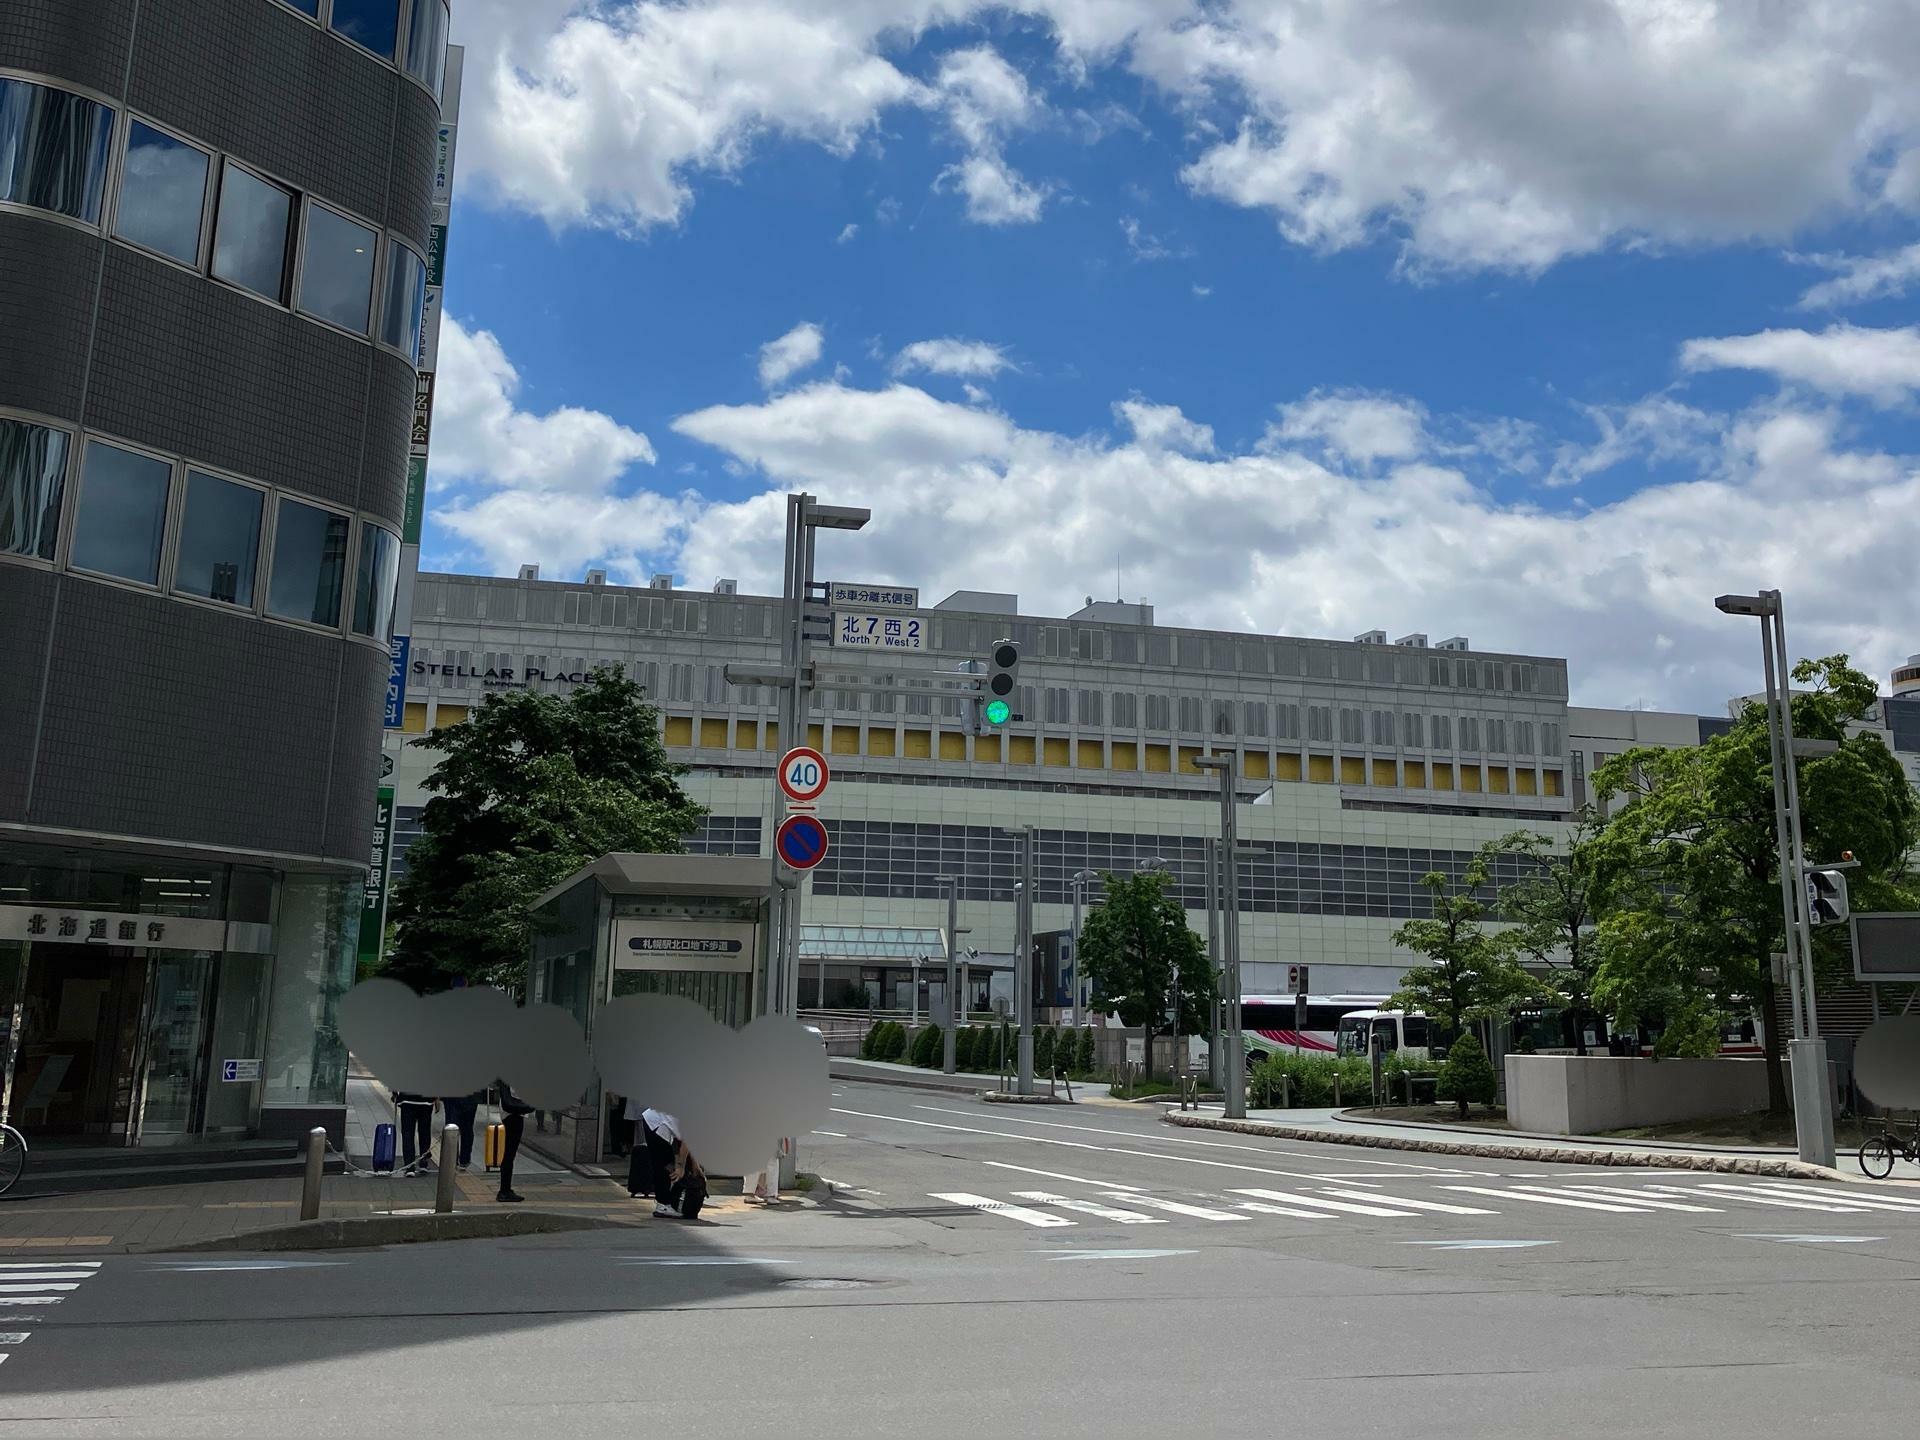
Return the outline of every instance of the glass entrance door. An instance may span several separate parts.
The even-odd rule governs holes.
[[[207,1059],[215,964],[208,953],[156,950],[149,961],[139,1136],[140,1143],[161,1143],[197,1133],[201,1127],[208,1075]]]
[[[131,1059],[137,1052],[148,967],[142,951],[75,944],[33,943],[19,948],[14,994],[0,997],[11,1013],[17,999],[17,1039],[12,1035],[13,1067],[8,1086],[9,1117],[35,1143],[60,1139],[98,1145],[128,1138],[135,1075]]]

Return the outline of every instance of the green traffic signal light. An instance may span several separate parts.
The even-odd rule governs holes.
[[[1004,700],[994,699],[986,703],[984,710],[985,718],[990,724],[997,725],[1005,724],[1010,718],[1011,713],[1009,705]]]

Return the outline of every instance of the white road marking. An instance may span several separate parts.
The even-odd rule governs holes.
[[[1102,1188],[1107,1190],[1134,1191],[1141,1187],[1105,1180],[1097,1180],[1055,1172],[1050,1172],[993,1160],[981,1162],[993,1167]]]
[[[1111,1198],[1123,1198],[1132,1203],[1136,1203],[1190,1217],[1211,1221],[1241,1221],[1248,1217],[1230,1212],[1185,1203],[1160,1197],[1133,1192]]]
[[[621,1263],[635,1265],[651,1265],[667,1267],[776,1265],[792,1264],[793,1260],[762,1257],[703,1257],[691,1258],[626,1255],[615,1258]]]
[[[28,1297],[0,1295],[0,1306],[30,1306],[53,1305],[61,1303],[62,1297],[55,1295]]]
[[[14,1294],[60,1292],[71,1292],[78,1289],[78,1285],[74,1283],[55,1283],[41,1281],[33,1283],[0,1284],[0,1294]]]
[[[1849,1244],[1872,1243],[1883,1241],[1887,1237],[1871,1236],[1852,1236],[1808,1234],[1741,1234],[1736,1238],[1748,1238],[1786,1243],[1819,1244]]]
[[[1529,1193],[1529,1189],[1545,1187],[1508,1187],[1499,1189],[1471,1186],[1452,1185],[1441,1188],[1494,1197],[1616,1213],[1653,1213],[1646,1208],[1624,1204],[1579,1199],[1551,1193]]]
[[[1377,1195],[1372,1192],[1325,1187],[1319,1193],[1350,1199],[1366,1200],[1380,1199],[1395,1207],[1406,1207],[1418,1210],[1461,1215],[1489,1215],[1497,1212],[1479,1208],[1407,1198],[1399,1195]]]
[[[1064,1260],[1143,1260],[1195,1254],[1195,1251],[1186,1249],[1088,1250],[1077,1249],[1051,1252],[1050,1259],[1057,1261]]]
[[[1107,1206],[1095,1202],[1062,1196],[1043,1191],[1014,1191],[1017,1198],[1042,1202],[1124,1224],[1163,1224],[1168,1222],[1158,1217]]]
[[[1077,1223],[1064,1217],[966,1192],[930,1193],[931,1198],[974,1208],[989,1214],[1004,1216],[1032,1226],[1045,1228],[1071,1226]]]
[[[1009,1116],[1006,1122],[1108,1135],[1131,1139],[1212,1148],[1227,1148],[1269,1155],[1323,1160],[1327,1157],[1316,1154],[1234,1142],[1203,1140],[1177,1135],[1145,1135],[1130,1130],[1057,1122],[1048,1122]],[[1466,1171],[1446,1166],[1428,1166],[1406,1161],[1374,1161],[1359,1157],[1350,1157],[1346,1163],[1377,1166],[1384,1169],[1417,1171],[1423,1174],[1484,1174],[1493,1172]],[[917,1104],[913,1108],[931,1112],[966,1116],[975,1113],[951,1108]],[[1179,1159],[1178,1155],[1160,1154],[1152,1158]]]
[[[1698,1194],[1705,1192],[1714,1197],[1785,1208],[1793,1208],[1835,1213],[1875,1214],[1872,1208],[1862,1205],[1827,1203],[1752,1192],[1745,1187],[1722,1184],[1703,1184],[1678,1193]],[[1677,1191],[1680,1187],[1656,1187]]]
[[[1543,1240],[1464,1239],[1443,1241],[1407,1241],[1399,1242],[1405,1245],[1456,1251],[1529,1248],[1557,1244],[1557,1241]]]
[[[100,1268],[102,1261],[57,1261],[30,1261],[0,1262],[0,1270],[14,1270],[19,1269],[38,1270],[50,1268],[96,1270]]]
[[[1882,1194],[1866,1195],[1856,1194],[1850,1189],[1840,1192],[1827,1188],[1781,1182],[1759,1182],[1752,1187],[1763,1192],[1782,1194],[1792,1198],[1828,1200],[1839,1203],[1910,1213],[1920,1213],[1920,1198],[1908,1200]]]
[[[1314,1209],[1320,1209],[1383,1217],[1404,1218],[1415,1218],[1415,1211],[1408,1209],[1395,1209],[1331,1199],[1321,1199],[1305,1195],[1260,1188],[1235,1188],[1232,1193]]]
[[[268,1271],[294,1269],[337,1267],[351,1262],[332,1260],[297,1260],[251,1260],[166,1262],[150,1265],[148,1269],[169,1273],[210,1273]]]
[[[1725,1213],[1718,1209],[1669,1199],[1657,1199],[1647,1195],[1643,1191],[1622,1187],[1581,1184],[1572,1188],[1581,1194],[1628,1199],[1639,1205],[1672,1211],[1698,1213]]]
[[[15,1345],[23,1343],[29,1338],[31,1332],[0,1332],[0,1345]]]
[[[1316,1212],[1299,1209],[1293,1209],[1257,1201],[1235,1201],[1237,1208],[1259,1213],[1286,1216],[1297,1218],[1328,1219],[1339,1218],[1327,1212]]]
[[[12,1282],[81,1281],[94,1278],[93,1272],[49,1268],[44,1270],[28,1271],[10,1271],[0,1276],[0,1280]]]
[[[846,1133],[815,1129],[810,1133],[835,1138],[850,1138]]]

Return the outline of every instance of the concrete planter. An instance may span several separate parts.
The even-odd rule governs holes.
[[[1597,1056],[1533,1056],[1509,1054],[1504,1060],[1508,1119],[1517,1130],[1567,1135],[1587,1134],[1645,1125],[1718,1118],[1764,1110],[1768,1103],[1765,1061],[1744,1059],[1651,1059]]]

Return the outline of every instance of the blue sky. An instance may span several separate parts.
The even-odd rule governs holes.
[[[1120,0],[1032,0],[1018,8],[918,0],[599,5],[478,0],[456,8],[455,37],[469,45],[425,565],[505,572],[526,559],[563,578],[594,562],[631,581],[665,568],[697,587],[724,573],[764,588],[777,564],[777,495],[796,487],[876,509],[876,524],[830,561],[863,577],[1019,591],[1029,609],[1065,612],[1090,593],[1154,600],[1163,621],[1312,634],[1468,632],[1479,646],[1569,655],[1577,700],[1712,708],[1749,684],[1751,638],[1711,611],[1716,590],[1781,586],[1802,651],[1848,650],[1879,672],[1920,645],[1910,574],[1920,531],[1914,414],[1920,355],[1906,288],[1920,279],[1920,108],[1906,83],[1917,42],[1871,3],[1741,20],[1704,5],[1575,0],[1556,8]]]

